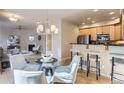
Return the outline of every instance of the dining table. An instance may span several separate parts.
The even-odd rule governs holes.
[[[53,57],[49,60],[45,60],[42,58],[37,59],[36,63],[40,64],[41,68],[41,70],[45,71],[45,75],[48,76],[50,72],[51,76],[52,76],[54,72],[56,66],[54,65],[56,64],[58,60],[55,58]]]

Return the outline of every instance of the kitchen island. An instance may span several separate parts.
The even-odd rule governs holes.
[[[123,56],[124,52],[124,45],[111,44],[107,45],[99,44],[83,44],[71,43],[72,45],[72,49],[74,50],[81,51],[79,52],[83,55],[83,59],[86,60],[87,58],[87,53],[91,51],[96,51],[100,53],[100,58],[101,66],[100,64],[101,70],[101,75],[105,76],[110,77],[111,71],[111,67],[112,67],[110,59],[112,58],[113,54],[122,54]]]

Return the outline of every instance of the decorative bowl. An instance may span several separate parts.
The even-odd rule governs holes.
[[[47,62],[51,60],[52,58],[52,56],[50,55],[46,55],[42,56],[43,61]]]

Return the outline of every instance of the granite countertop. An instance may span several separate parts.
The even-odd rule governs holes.
[[[73,43],[69,43],[71,44],[84,45],[99,45],[112,46],[124,46],[124,44],[83,44]]]
[[[118,58],[124,59],[124,54],[120,53],[110,53],[111,56]]]

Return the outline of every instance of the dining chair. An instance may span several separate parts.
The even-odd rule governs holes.
[[[33,69],[31,70],[36,71],[40,69],[40,65],[39,64],[31,63],[27,63],[27,61],[26,61],[24,56],[22,54],[18,54],[16,55],[10,55],[9,59],[10,61],[11,70],[18,69],[24,70],[27,69],[29,70],[30,69],[30,70]],[[29,68],[29,69],[28,69],[28,68]]]
[[[75,55],[72,60],[71,64],[70,64],[66,66],[61,66],[57,68],[56,69],[53,76],[52,81],[53,83],[57,82],[55,83],[70,83],[74,84],[76,80],[76,77],[79,64],[80,60],[80,57],[76,55]]]
[[[32,63],[27,63],[27,62],[22,54],[18,54],[16,55],[10,55],[9,58],[10,63],[11,71],[13,78],[12,76],[12,81],[10,82],[14,83],[14,70],[19,70],[32,71],[39,71],[41,66],[37,64],[32,64],[34,63],[30,64]]]
[[[30,71],[18,70],[14,70],[14,84],[48,84],[47,80],[44,73],[42,72],[44,71]]]

